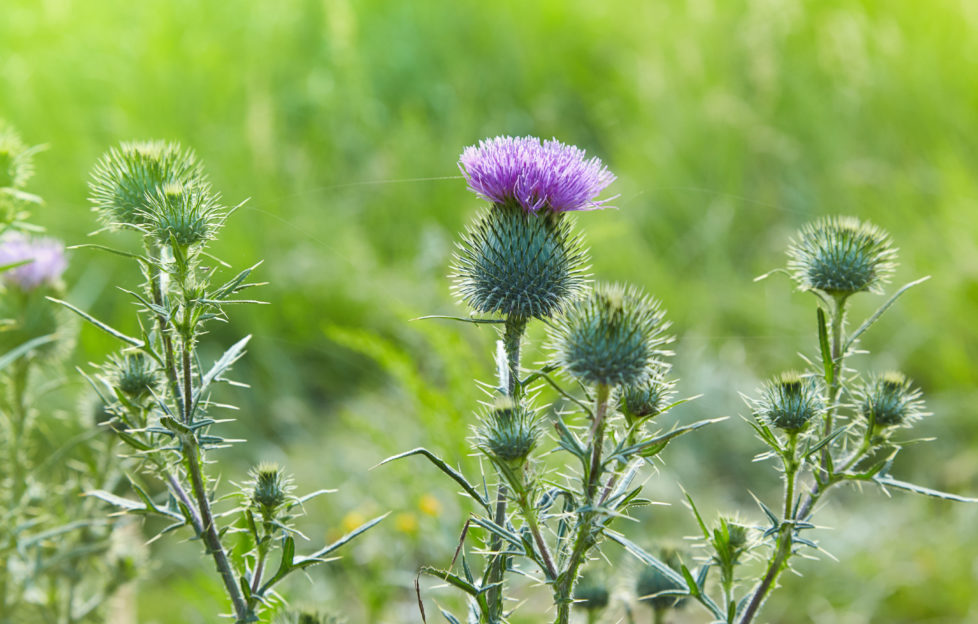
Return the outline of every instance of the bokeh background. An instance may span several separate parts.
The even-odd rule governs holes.
[[[88,172],[105,148],[132,138],[169,138],[196,148],[229,203],[251,198],[230,222],[213,251],[237,268],[261,260],[267,306],[235,310],[230,325],[215,328],[204,347],[216,353],[244,333],[256,336],[236,376],[253,387],[224,396],[242,407],[231,433],[250,440],[219,456],[223,480],[241,480],[252,462],[276,458],[294,471],[301,489],[340,488],[310,507],[301,527],[315,545],[380,512],[394,513],[339,560],[284,588],[296,601],[323,604],[354,622],[419,622],[412,584],[419,563],[447,564],[468,508],[451,483],[419,460],[369,469],[389,455],[421,444],[473,472],[479,468],[465,445],[478,393],[473,380],[491,378],[492,330],[412,319],[427,313],[460,313],[446,279],[454,238],[481,205],[459,178],[455,160],[463,147],[495,134],[553,136],[600,156],[617,175],[615,209],[580,215],[596,277],[636,282],[664,301],[678,338],[674,363],[682,393],[705,395],[671,414],[663,424],[726,414],[732,419],[676,442],[647,486],[651,496],[671,506],[653,508],[628,532],[648,548],[695,532],[676,481],[694,493],[704,514],[736,509],[758,520],[749,492],[777,496],[778,481],[770,466],[750,462],[761,446],[738,416],[760,379],[801,362],[815,347],[814,303],[779,275],[755,284],[751,278],[784,264],[785,242],[801,224],[823,214],[853,214],[889,229],[902,252],[893,287],[926,274],[934,278],[912,291],[865,337],[861,368],[901,367],[925,389],[932,414],[915,433],[938,441],[913,447],[900,457],[894,475],[960,493],[978,494],[978,329],[978,4],[969,0],[824,1],[766,0],[464,2],[345,0],[260,2],[4,0],[0,8],[0,113],[31,143],[45,143],[30,190],[47,199],[35,219],[68,243],[84,242],[96,225],[86,201]],[[799,561],[765,612],[769,622],[978,622],[978,509],[868,490],[838,496],[820,514],[822,545],[839,560]],[[171,538],[154,544],[152,580],[130,588],[117,622],[207,623],[221,606],[221,590],[195,544]],[[71,258],[69,299],[128,331],[134,327],[131,305],[114,287],[136,283],[136,269],[121,258],[77,250]],[[99,362],[116,346],[93,329],[82,328],[73,362]],[[624,601],[638,567],[611,547],[604,568]],[[547,601],[543,592],[526,588],[526,623]],[[861,319],[883,300],[866,294],[856,300],[852,317]],[[456,603],[450,591],[427,588],[428,605]],[[135,247],[136,240],[102,234],[99,242]],[[705,622],[692,608],[674,621]]]

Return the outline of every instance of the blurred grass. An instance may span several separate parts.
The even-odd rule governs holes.
[[[386,455],[422,444],[472,468],[464,440],[477,392],[470,379],[490,377],[491,331],[407,320],[428,313],[457,313],[445,279],[453,239],[480,204],[456,177],[460,148],[497,133],[555,136],[599,155],[618,175],[616,209],[581,216],[598,277],[638,282],[664,301],[679,337],[676,372],[686,393],[707,395],[678,414],[681,419],[743,412],[738,395],[814,348],[812,304],[780,277],[753,284],[752,277],[783,264],[785,241],[800,224],[822,214],[852,213],[889,229],[902,251],[897,284],[930,273],[935,279],[912,291],[866,336],[867,366],[900,366],[926,389],[934,415],[918,431],[940,441],[907,451],[896,473],[955,491],[978,492],[975,430],[978,287],[978,80],[978,5],[968,0],[806,3],[799,0],[499,3],[294,1],[278,3],[151,1],[132,3],[6,0],[0,8],[0,115],[18,127],[27,141],[48,143],[31,188],[48,200],[37,220],[71,243],[96,227],[85,200],[87,171],[108,146],[129,138],[174,138],[197,149],[229,203],[251,198],[229,225],[215,251],[238,268],[261,259],[267,306],[236,310],[230,326],[216,328],[207,347],[217,352],[244,332],[257,335],[237,375],[254,387],[232,397],[242,408],[237,432],[253,441],[228,454],[225,479],[236,479],[259,457],[285,459],[308,489],[340,486],[341,492],[311,508],[306,531],[318,543],[340,524],[393,508],[396,517],[330,569],[289,590],[340,605],[353,621],[415,621],[411,584],[417,563],[451,556],[464,510],[448,485],[416,463],[366,470]],[[975,510],[897,496],[885,503],[874,493],[829,506],[835,528],[823,539],[841,562],[804,563],[770,604],[769,617],[780,622],[959,622],[978,617]],[[746,490],[776,483],[766,467],[748,464],[757,447],[746,427],[735,419],[678,443],[649,489],[666,502],[678,502],[673,473],[711,509],[737,505],[751,513]],[[218,597],[211,580],[192,575],[196,543],[156,549],[175,561],[164,582],[140,586],[140,622],[201,622]],[[112,287],[135,282],[135,269],[116,258],[78,251],[71,261],[72,298],[124,329],[132,328],[131,307]],[[675,539],[692,530],[684,511],[675,505],[641,526],[650,545],[660,533]],[[85,328],[77,352],[78,362],[98,361],[115,345]],[[854,319],[867,315],[880,300],[867,296],[857,302]],[[182,612],[160,610],[178,595],[191,604]]]

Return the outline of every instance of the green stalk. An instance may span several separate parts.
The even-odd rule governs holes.
[[[554,595],[557,606],[557,615],[554,624],[569,624],[572,599],[572,592],[587,552],[594,544],[592,535],[594,512],[587,512],[582,515],[577,528],[572,551],[565,568],[558,577],[554,585]],[[610,393],[610,387],[601,384],[597,389],[594,421],[591,430],[591,455],[585,487],[586,503],[589,506],[593,505],[600,479],[600,473],[605,421]]]
[[[503,339],[503,344],[507,359],[507,375],[505,391],[514,401],[518,401],[522,390],[519,378],[521,344],[527,323],[526,317],[510,316],[505,320]],[[501,474],[497,492],[494,522],[500,526],[505,526],[508,491]],[[500,620],[502,612],[502,585],[490,589],[487,593],[490,624],[494,624]],[[492,562],[493,569],[487,580],[492,584],[502,583],[505,572],[506,565],[505,557],[500,554]],[[499,553],[502,546],[501,539],[493,534],[490,540],[490,553]]]
[[[824,420],[823,436],[828,437],[833,431],[834,417],[840,392],[842,387],[841,379],[845,354],[843,350],[843,334],[847,295],[836,295],[831,324],[831,340],[832,376],[828,383],[828,403]],[[821,451],[821,465],[824,479],[830,479],[834,471],[834,466],[830,450],[827,444]]]
[[[248,607],[241,593],[215,525],[209,499],[208,499],[198,456],[199,447],[193,435],[185,435],[183,441],[183,452],[201,520],[203,532],[202,537],[208,552],[213,557],[218,572],[221,577],[233,606],[236,618],[236,624],[252,621],[253,613]]]
[[[800,466],[797,456],[797,433],[789,433],[787,451],[782,457],[785,469],[784,515],[778,538],[778,546],[772,555],[765,575],[755,591],[750,602],[739,624],[748,624],[752,620],[772,589],[778,576],[785,566],[790,558],[794,527],[800,509],[796,509],[793,504],[794,494],[798,471]],[[813,499],[810,493],[809,500]]]

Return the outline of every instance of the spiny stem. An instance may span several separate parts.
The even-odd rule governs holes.
[[[527,318],[512,316],[506,319],[504,327],[503,342],[507,362],[505,390],[508,396],[517,402],[522,391],[519,380],[521,343],[527,323]],[[497,492],[494,522],[499,526],[505,527],[508,491],[501,477]],[[502,612],[502,588],[501,584],[487,591],[491,624],[495,624]],[[501,583],[505,572],[505,555],[497,554],[491,565],[495,567],[489,577],[490,583]],[[501,539],[493,534],[490,540],[490,553],[500,553],[502,545]]]
[[[243,598],[217,531],[203,479],[198,453],[199,446],[192,435],[183,436],[183,443],[184,455],[191,480],[192,488],[200,515],[203,531],[202,538],[210,555],[214,558],[215,564],[224,584],[233,606],[237,622],[247,622],[252,614]]]
[[[549,549],[542,535],[536,515],[535,510],[531,508],[525,494],[520,499],[521,510],[533,536],[538,549],[545,566],[545,571],[549,580],[556,579],[558,573]]]
[[[778,547],[773,554],[764,577],[756,589],[741,619],[739,624],[749,624],[756,615],[760,607],[768,595],[785,564],[791,550],[793,524],[785,521],[781,528],[778,540]]]
[[[580,517],[574,542],[574,546],[564,571],[560,574],[554,586],[554,594],[557,605],[557,616],[554,624],[567,624],[570,618],[571,594],[587,552],[593,544],[591,535],[594,512],[585,512]],[[585,486],[586,504],[592,507],[599,484],[604,428],[610,393],[610,388],[604,384],[597,387],[595,402],[595,417],[591,429],[591,455],[589,469]]]
[[[832,377],[829,381],[828,402],[824,420],[823,436],[827,437],[832,434],[835,410],[841,389],[841,376],[844,370],[843,363],[845,355],[842,347],[844,343],[843,339],[844,323],[847,297],[839,295],[835,299],[835,304],[832,314],[831,344],[832,372]],[[832,456],[828,444],[821,451],[821,466],[823,479],[830,478],[834,471]]]

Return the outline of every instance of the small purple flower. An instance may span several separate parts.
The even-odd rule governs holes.
[[[8,270],[0,272],[0,280],[7,284],[13,284],[25,291],[31,290],[44,283],[55,285],[67,266],[63,243],[53,238],[31,238],[19,233],[11,233],[0,239],[0,267],[26,260],[32,261]]]
[[[563,144],[555,139],[543,141],[535,137],[516,137],[501,136],[480,141],[479,145],[466,147],[460,158],[459,166],[471,190],[484,199],[499,204],[514,201],[528,212],[535,213],[545,210],[564,212],[602,208],[609,199],[596,200],[597,195],[616,178],[596,157],[585,159],[586,153],[577,147]]]

